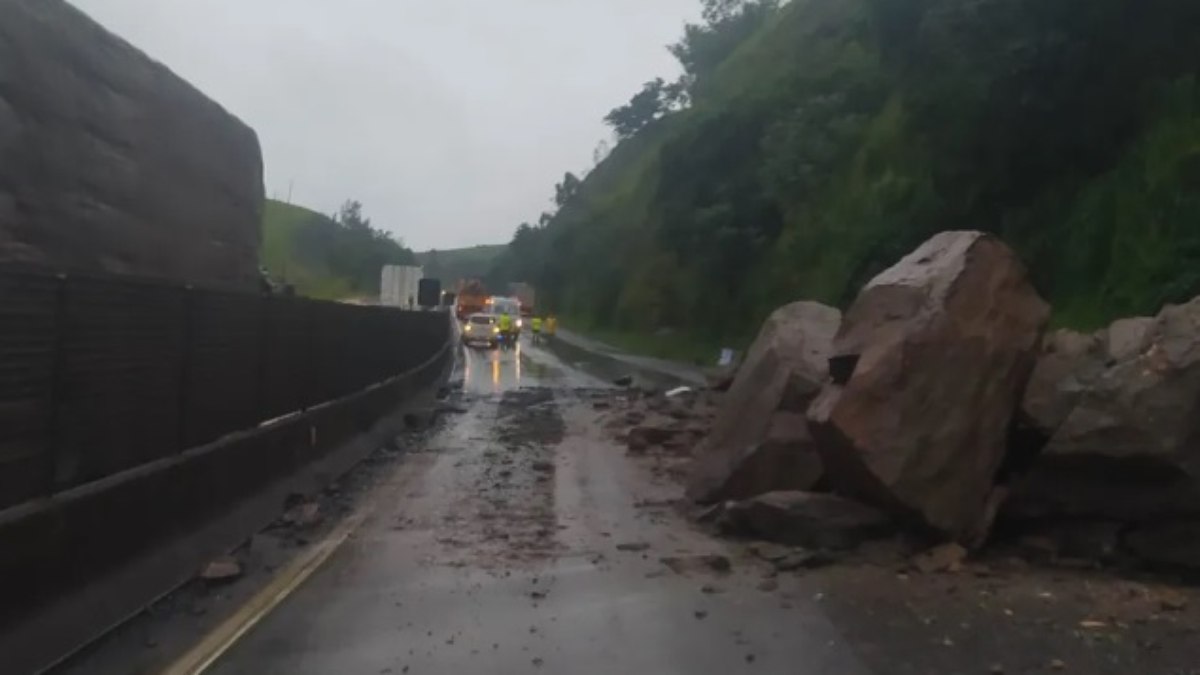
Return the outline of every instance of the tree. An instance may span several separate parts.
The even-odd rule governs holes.
[[[560,208],[564,206],[577,192],[582,182],[572,172],[566,172],[562,182],[555,185],[555,193],[554,202]]]
[[[662,78],[657,78],[644,84],[642,90],[632,96],[628,104],[614,109],[603,120],[611,126],[620,138],[624,139],[632,136],[656,119],[662,116],[668,109],[665,93],[666,84]]]
[[[685,26],[683,39],[667,48],[679,60],[687,75],[685,80],[688,90],[699,79],[711,74],[730,54],[764,23],[779,7],[779,0],[704,0],[703,24],[689,24]]]
[[[598,165],[604,161],[609,155],[611,151],[609,143],[604,140],[600,140],[593,152],[593,161],[594,165]]]
[[[362,217],[362,204],[356,200],[346,200],[340,208],[334,220],[348,229],[362,231],[372,231],[370,219]]]

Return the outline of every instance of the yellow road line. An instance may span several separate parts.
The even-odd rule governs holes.
[[[300,555],[280,571],[271,582],[179,659],[162,671],[162,675],[201,675],[257,624],[305,582],[336,551],[367,517],[371,509],[364,507],[339,524],[326,538]]]

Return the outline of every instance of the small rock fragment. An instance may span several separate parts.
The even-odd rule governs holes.
[[[1169,611],[1182,611],[1188,607],[1188,600],[1186,596],[1179,592],[1174,590],[1166,590],[1160,597],[1160,604],[1163,609]]]
[[[913,557],[912,562],[913,566],[923,573],[928,574],[936,572],[955,572],[959,571],[967,555],[967,550],[961,545],[957,543],[946,543],[923,552]]]
[[[640,552],[648,550],[651,546],[645,542],[627,542],[616,545],[617,550],[628,552]]]
[[[752,545],[750,549],[756,556],[768,562],[774,562],[782,559],[793,553],[796,549],[791,547],[769,543],[757,543]]]
[[[237,560],[230,556],[224,556],[209,563],[202,571],[200,576],[203,580],[210,581],[226,581],[234,579],[241,576],[243,571],[241,565]]]
[[[1063,670],[1066,668],[1066,664],[1063,660],[1055,658],[1057,659],[1052,659],[1049,663],[1049,667],[1054,670]]]
[[[297,504],[284,513],[283,519],[285,523],[298,527],[310,527],[320,522],[322,518],[320,511],[320,504],[314,501]]]
[[[677,574],[686,574],[693,572],[713,571],[723,575],[731,572],[732,564],[726,556],[714,554],[706,555],[700,555],[677,557],[661,557],[661,562]]]
[[[777,570],[783,572],[792,571],[804,568],[813,569],[829,565],[836,561],[831,555],[823,552],[798,549],[782,558],[772,562]]]
[[[709,612],[702,610],[698,610],[694,612],[695,618],[702,620],[706,618]]]

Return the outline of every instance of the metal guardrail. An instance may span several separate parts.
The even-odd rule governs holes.
[[[403,429],[403,406],[428,395],[445,380],[454,362],[453,323],[448,315],[189,288],[158,281],[56,275],[0,267],[0,599],[0,653],[8,673],[38,673],[193,576],[202,563],[237,544],[275,518],[288,493],[309,489],[348,468]]]
[[[445,315],[190,287],[166,281],[85,275],[65,275],[0,266],[0,509],[56,493],[199,446],[265,421],[339,398],[415,368],[435,354],[449,338]]]

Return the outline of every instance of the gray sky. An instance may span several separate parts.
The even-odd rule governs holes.
[[[368,216],[416,249],[507,242],[516,226],[549,208],[554,185],[566,170],[587,171],[597,142],[610,135],[600,119],[655,76],[673,77],[680,71],[664,46],[680,37],[684,21],[698,19],[700,0],[70,0],[94,18],[174,70],[256,129],[263,147],[268,196],[286,197],[289,181],[294,180],[293,202],[330,213],[346,198],[360,199]]]

